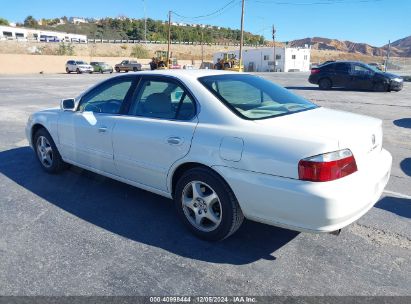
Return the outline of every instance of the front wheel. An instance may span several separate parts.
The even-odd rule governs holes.
[[[39,162],[43,169],[49,173],[56,173],[64,169],[67,165],[62,159],[60,154],[52,138],[48,132],[44,129],[39,129],[36,133],[34,137],[33,143],[37,156]]]
[[[243,221],[244,217],[235,195],[227,184],[218,174],[211,170],[206,168],[195,168],[188,171],[178,180],[174,197],[175,203],[179,216],[189,229],[197,236],[205,240],[214,241],[225,239],[238,230]]]
[[[82,73],[78,67],[76,70],[77,74],[81,74]]]
[[[374,91],[377,92],[386,92],[388,91],[388,87],[387,84],[380,82],[379,83],[375,83],[374,86]]]

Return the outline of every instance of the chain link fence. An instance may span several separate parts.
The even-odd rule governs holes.
[[[387,72],[391,72],[403,75],[411,75],[411,58],[409,57],[393,57],[389,59],[387,65],[386,63],[387,68]]]

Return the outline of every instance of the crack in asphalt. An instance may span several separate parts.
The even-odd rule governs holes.
[[[380,246],[384,245],[388,245],[397,246],[406,249],[411,249],[411,239],[405,236],[393,232],[389,232],[372,227],[361,224],[355,223],[349,227],[349,231],[356,235],[361,237],[370,242]]]

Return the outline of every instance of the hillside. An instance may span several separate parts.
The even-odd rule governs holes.
[[[38,28],[52,30],[81,34],[87,35],[89,38],[104,39],[144,40],[144,29],[145,27],[143,19],[117,18],[105,18],[94,22],[75,24],[69,23],[53,25],[38,25],[30,19],[30,23],[25,22],[24,25],[30,27],[33,25]],[[240,30],[213,26],[208,26],[204,28],[199,25],[195,26],[172,26],[171,39],[177,41],[215,43],[238,43],[240,40]],[[168,26],[165,22],[148,18],[147,21],[147,40],[156,41],[166,41],[168,36]],[[264,44],[264,36],[244,32],[244,44]]]
[[[342,41],[335,39],[331,39],[319,37],[315,37],[311,38],[307,38],[290,41],[289,45],[296,47],[303,47],[306,45],[311,45],[312,49],[321,50],[331,50],[349,53],[361,54],[369,56],[385,56],[387,52],[388,46],[386,45],[382,47],[375,47],[365,43],[357,43],[349,41]],[[396,41],[391,44],[391,56],[401,57],[402,56],[411,56],[411,36],[404,38]]]

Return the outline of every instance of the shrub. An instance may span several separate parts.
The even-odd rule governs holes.
[[[135,45],[132,50],[131,54],[129,54],[133,57],[138,58],[150,58],[150,55],[148,51],[144,46],[140,45]]]
[[[74,55],[74,47],[71,43],[67,44],[66,44],[63,42],[62,41],[59,45],[57,52],[57,55],[68,55],[70,56]]]

